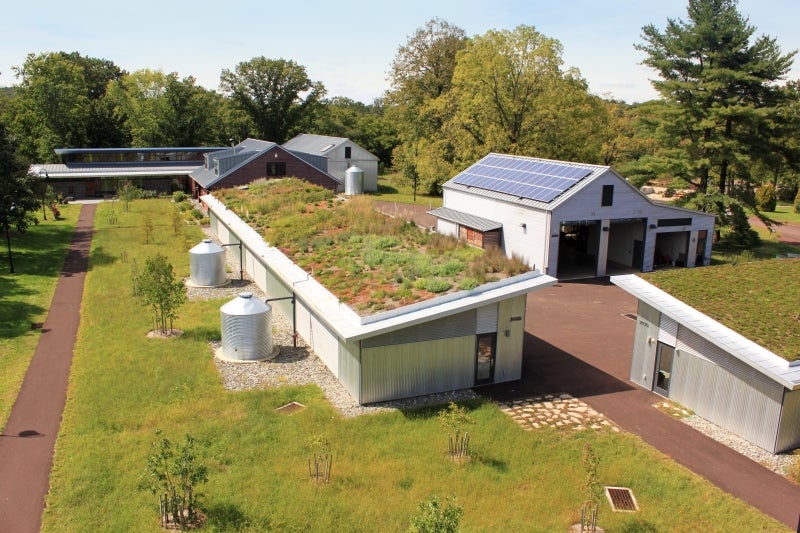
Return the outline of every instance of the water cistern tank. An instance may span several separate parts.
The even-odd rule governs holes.
[[[205,239],[190,250],[190,277],[189,284],[193,286],[202,287],[215,287],[227,284],[225,253],[224,249],[209,239]]]
[[[345,171],[345,195],[358,195],[363,194],[364,188],[364,171],[360,168],[356,166],[352,166]]]
[[[278,353],[273,345],[272,334],[272,317],[270,305],[254,297],[251,292],[242,292],[234,299],[225,304],[220,308],[222,341],[221,346],[215,354],[218,358],[229,361],[248,362],[259,361],[272,358]]]

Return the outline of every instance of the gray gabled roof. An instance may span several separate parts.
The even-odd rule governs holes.
[[[501,223],[445,207],[441,207],[428,211],[428,213],[438,218],[442,219],[483,232],[495,230],[503,228]]]
[[[249,162],[277,145],[277,143],[248,138],[232,148],[213,152],[206,155],[208,162],[208,168],[203,166],[191,172],[190,177],[202,187],[207,189],[234,172]],[[219,161],[220,173],[215,173],[213,161]]]
[[[324,155],[334,148],[348,141],[348,138],[311,134],[299,134],[282,145],[282,147],[288,150],[317,155]]]
[[[645,303],[672,318],[682,326],[687,328],[756,370],[768,376],[789,389],[800,389],[800,361],[792,363],[760,345],[750,340],[648,282],[636,275],[611,276],[610,281]]]

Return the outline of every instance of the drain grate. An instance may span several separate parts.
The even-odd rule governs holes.
[[[624,317],[633,320],[637,320],[637,315],[632,313],[626,313],[621,315]]]
[[[305,406],[298,402],[294,401],[287,404],[277,408],[274,411],[285,414],[291,414],[295,412],[299,411],[305,408]]]
[[[619,512],[634,512],[638,511],[638,506],[631,490],[623,487],[605,487],[605,492],[613,510]]]

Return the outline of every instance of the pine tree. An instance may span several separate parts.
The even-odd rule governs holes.
[[[755,28],[738,12],[736,0],[689,0],[687,21],[669,19],[663,32],[651,24],[643,28],[644,43],[635,46],[648,55],[643,62],[657,71],[660,79],[652,82],[666,103],[653,118],[662,149],[652,167],[684,179],[704,192],[714,183],[720,192],[729,193],[733,174],[747,179],[749,164],[769,153],[768,147],[776,141],[767,126],[781,110],[784,92],[775,84],[790,70],[795,53],[782,54],[775,39],[765,36],[754,38]]]

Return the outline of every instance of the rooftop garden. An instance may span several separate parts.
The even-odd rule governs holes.
[[[467,245],[453,238],[422,230],[410,222],[385,216],[374,209],[373,200],[366,195],[343,199],[322,188],[292,178],[258,182],[245,189],[228,189],[216,192],[215,196],[263,236],[265,240],[280,250],[321,283],[338,298],[359,313],[365,315],[406,305],[450,292],[472,289],[482,284],[526,272],[530,269],[521,261],[507,258],[500,249],[481,250]]]
[[[790,361],[800,360],[800,286],[795,282],[800,276],[800,259],[773,259],[693,269],[681,269],[660,271],[641,275],[647,281],[735,331]]]

